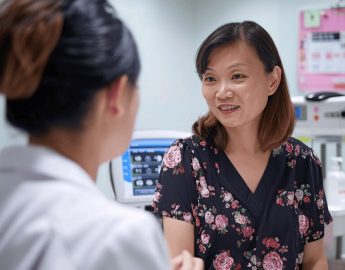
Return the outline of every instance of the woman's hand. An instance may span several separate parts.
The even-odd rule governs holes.
[[[198,258],[192,256],[188,251],[184,250],[182,253],[171,260],[171,269],[174,270],[203,270],[204,268],[204,263],[202,259]]]

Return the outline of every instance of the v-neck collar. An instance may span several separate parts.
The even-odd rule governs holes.
[[[227,156],[224,151],[220,151],[217,158],[219,165],[219,175],[218,173],[220,184],[223,186],[230,192],[234,194],[250,211],[258,221],[264,210],[268,196],[271,192],[273,187],[275,189],[277,178],[278,174],[280,174],[279,170],[281,169],[279,165],[283,163],[276,163],[280,156],[274,156],[272,152],[271,153],[267,164],[263,174],[259,182],[255,191],[251,193],[251,191],[235,167]]]
[[[267,179],[266,175],[272,162],[271,163],[272,157],[272,152],[271,152],[267,163],[263,173],[256,188],[254,192],[252,192],[245,181],[229,158],[224,151],[221,151],[221,158],[223,170],[226,172],[226,175],[231,172],[232,180],[237,187],[242,187],[239,189],[243,189],[242,194],[245,195],[244,198],[253,197],[259,196],[257,194],[261,193],[263,188],[262,186],[264,185],[265,179]]]

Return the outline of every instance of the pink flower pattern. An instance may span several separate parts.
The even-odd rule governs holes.
[[[307,233],[309,226],[309,221],[307,217],[305,215],[301,214],[298,218],[299,222],[299,231],[301,235],[305,235]]]
[[[280,256],[277,252],[273,251],[267,254],[266,254],[263,260],[263,268],[266,270],[282,270],[283,266],[283,262]]]
[[[197,239],[196,244],[198,245],[200,253],[205,253],[211,246],[210,235],[204,230],[203,230],[200,236],[201,237]]]
[[[215,223],[217,230],[223,232],[225,231],[227,226],[228,226],[228,218],[224,215],[217,215],[215,219]]]
[[[277,239],[271,238],[271,237],[269,238],[264,238],[263,243],[266,247],[266,248],[270,248],[277,249],[280,247],[279,240]]]
[[[163,165],[167,167],[168,168],[173,168],[177,166],[181,161],[181,152],[179,146],[173,146],[169,148],[168,152],[164,155],[163,160]]]
[[[234,263],[234,259],[230,256],[230,251],[223,251],[223,252],[215,256],[215,258],[213,262],[213,265],[216,270],[227,270],[232,269]]]
[[[250,220],[245,214],[247,210],[240,204],[238,200],[235,200],[234,196],[223,188],[221,188],[221,195],[220,197],[225,205],[225,208],[229,208],[233,209],[232,214],[234,221],[231,226],[240,235],[244,237],[236,243],[238,244],[236,245],[240,246],[244,243],[249,240],[252,240],[255,233],[255,229],[251,226],[251,222]]]

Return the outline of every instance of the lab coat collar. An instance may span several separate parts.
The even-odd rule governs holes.
[[[87,173],[80,165],[55,151],[49,148],[43,146],[29,145],[24,146],[13,146],[3,149],[0,153],[0,170],[20,171],[30,175],[33,173],[38,175],[45,176],[50,179],[62,179],[74,182],[78,184],[85,185],[91,187],[95,187],[95,183]]]

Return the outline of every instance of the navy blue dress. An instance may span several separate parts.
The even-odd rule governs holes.
[[[285,270],[302,269],[304,244],[320,239],[324,236],[324,225],[330,223],[332,219],[329,213],[323,187],[323,181],[320,161],[310,148],[296,139],[291,138],[271,153],[266,169],[254,193],[250,191],[248,187],[224,152],[217,149],[212,143],[198,140],[194,135],[192,137],[175,141],[165,154],[157,187],[153,202],[153,206],[156,213],[161,216],[165,216],[191,223],[195,226],[195,240],[194,247],[195,255],[205,260],[205,269],[227,270],[231,269],[272,270],[287,269]]]

